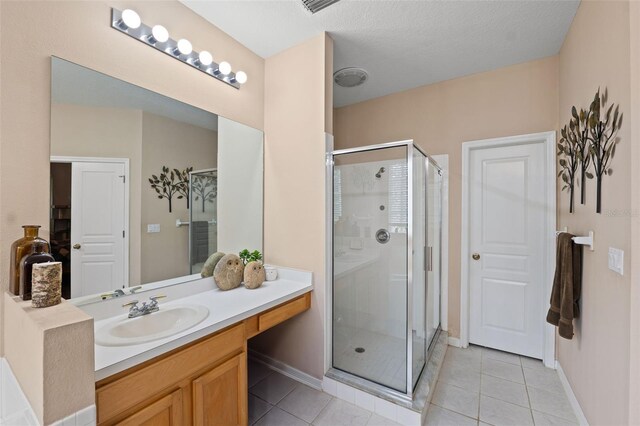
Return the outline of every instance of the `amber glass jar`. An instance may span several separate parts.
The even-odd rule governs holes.
[[[38,263],[55,262],[54,258],[51,254],[43,252],[44,247],[41,245],[34,246],[35,252],[23,257],[20,263],[20,297],[24,300],[31,300],[32,286],[32,279],[33,265]]]
[[[37,247],[41,247],[43,253],[50,253],[50,246],[48,242],[38,236],[40,225],[23,225],[24,237],[17,240],[11,245],[10,272],[10,279],[9,283],[10,287],[10,292],[15,295],[20,295],[20,263],[23,257],[35,252]]]

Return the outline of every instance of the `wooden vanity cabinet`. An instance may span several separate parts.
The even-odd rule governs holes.
[[[310,292],[270,309],[257,314],[227,328],[100,381],[96,383],[97,425],[136,425],[161,426],[168,425],[221,426],[246,425],[248,421],[247,356],[247,339],[310,308]]]
[[[236,425],[247,424],[247,382],[246,353],[234,357],[199,377],[192,382],[193,396],[193,424],[197,426],[214,425]]]
[[[124,426],[161,426],[178,425],[182,424],[184,420],[183,413],[183,389],[179,389],[154,402],[131,415],[118,424]]]

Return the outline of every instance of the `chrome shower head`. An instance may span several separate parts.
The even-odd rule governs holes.
[[[383,173],[385,172],[385,168],[383,167],[381,167],[377,173],[375,175],[376,178],[381,178],[382,174]]]

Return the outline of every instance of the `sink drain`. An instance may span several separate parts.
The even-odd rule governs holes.
[[[355,352],[360,353],[364,353],[365,351],[365,349],[361,347],[357,347],[356,349],[355,347]]]

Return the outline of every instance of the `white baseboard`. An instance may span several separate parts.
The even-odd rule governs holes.
[[[588,422],[577,399],[565,374],[559,362],[556,361],[556,369],[560,378],[561,382],[578,421],[581,426],[588,426]]]
[[[292,379],[318,390],[322,390],[322,380],[314,377],[304,372],[275,359],[261,353],[249,349],[249,359],[262,363],[271,369]]]
[[[461,343],[459,338],[452,337],[448,337],[448,345],[456,347],[461,348]]]

